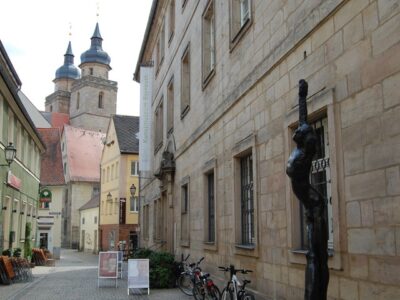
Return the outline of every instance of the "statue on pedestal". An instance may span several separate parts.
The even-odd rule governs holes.
[[[328,258],[328,238],[327,215],[327,201],[310,183],[310,173],[312,164],[312,160],[316,152],[316,148],[317,138],[314,129],[307,123],[307,105],[306,101],[308,92],[308,83],[303,79],[299,81],[299,124],[293,135],[293,139],[296,144],[296,148],[292,152],[288,160],[286,171],[291,180],[293,192],[304,207],[306,218],[308,243],[307,264],[305,274],[305,300],[326,300],[329,279]]]

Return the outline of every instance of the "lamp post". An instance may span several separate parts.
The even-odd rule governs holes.
[[[16,155],[16,151],[17,151],[13,144],[13,143],[10,142],[8,146],[5,147],[5,159],[7,163],[8,164],[0,164],[0,166],[7,166],[9,167],[12,162],[13,162]]]

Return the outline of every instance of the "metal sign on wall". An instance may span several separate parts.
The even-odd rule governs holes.
[[[152,110],[151,106],[152,102],[152,92],[153,66],[142,66],[140,69],[140,121],[139,144],[139,171],[151,171],[151,148],[152,122]]]
[[[48,189],[42,189],[40,193],[39,202],[43,203],[44,202],[50,203],[52,200],[52,194],[50,190]]]

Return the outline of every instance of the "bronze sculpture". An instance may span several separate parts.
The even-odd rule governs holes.
[[[306,101],[308,92],[308,83],[303,79],[299,81],[299,126],[295,131],[293,137],[296,147],[292,152],[288,160],[286,174],[290,177],[293,191],[305,209],[306,217],[308,243],[307,264],[305,274],[305,300],[326,300],[329,279],[328,258],[328,239],[327,216],[327,205],[326,200],[310,183],[310,175],[312,160],[315,154],[317,138],[314,129],[307,123],[307,105]]]

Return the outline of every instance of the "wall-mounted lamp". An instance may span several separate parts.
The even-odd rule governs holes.
[[[109,192],[106,197],[107,197],[107,201],[112,201],[112,194]]]
[[[30,215],[32,214],[27,214],[28,217],[32,216]]]
[[[10,165],[14,160],[16,153],[17,150],[16,149],[13,145],[14,144],[10,142],[8,146],[5,147],[5,159],[7,163],[8,164],[0,164],[0,166],[7,166],[9,167]]]
[[[21,215],[24,215],[24,212],[20,212]]]
[[[130,192],[131,196],[134,196],[136,192],[136,187],[133,183],[130,188]]]
[[[15,209],[13,209],[12,212],[15,213],[18,211]]]
[[[7,210],[7,207],[5,205],[3,208],[2,206],[2,210]]]
[[[34,216],[33,214],[33,218],[36,218],[35,214]]]

